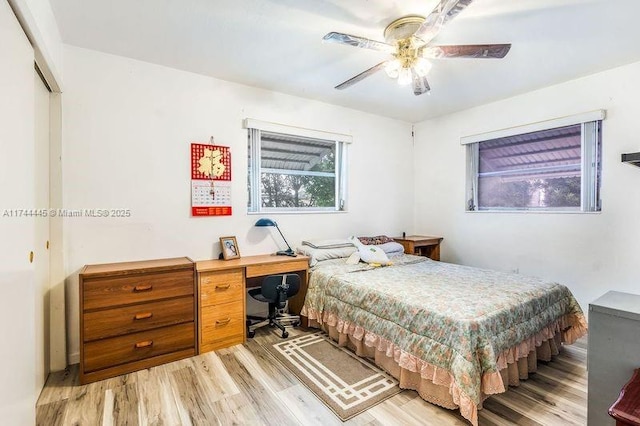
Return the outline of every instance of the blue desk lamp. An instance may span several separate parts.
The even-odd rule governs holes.
[[[284,236],[280,230],[276,222],[270,219],[266,218],[260,218],[254,225],[260,227],[265,227],[274,226],[279,232],[288,248],[287,250],[277,251],[276,254],[279,255],[284,255],[294,257],[298,256],[291,248]]]

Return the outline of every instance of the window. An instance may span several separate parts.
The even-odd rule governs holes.
[[[300,129],[260,122],[253,120],[247,120],[248,134],[248,189],[249,195],[248,212],[289,211],[341,211],[346,209],[346,146],[345,135],[333,135],[329,133]]]
[[[601,155],[601,129],[604,112],[597,112],[600,119],[575,123],[577,117],[571,117],[462,139],[467,146],[467,210],[512,211],[578,211],[589,212],[601,210],[600,195]],[[568,121],[575,124],[557,126]]]

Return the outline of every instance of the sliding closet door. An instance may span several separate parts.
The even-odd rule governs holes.
[[[50,257],[49,253],[50,237],[50,219],[48,213],[35,217],[34,263],[35,275],[35,294],[36,360],[36,391],[41,390],[45,383],[50,370]],[[38,73],[34,69],[33,73],[35,96],[35,118],[34,127],[35,133],[34,162],[35,166],[33,170],[34,175],[35,207],[39,210],[48,211],[50,204],[49,169],[50,121],[50,93]]]
[[[10,425],[35,425],[35,401],[37,396],[35,373],[35,286],[34,267],[30,260],[30,252],[35,250],[34,241],[36,218],[27,210],[35,208],[34,173],[34,54],[31,46],[6,0],[0,0],[0,326],[0,335],[3,343],[0,353],[0,423]]]

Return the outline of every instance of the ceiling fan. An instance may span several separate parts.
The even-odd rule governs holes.
[[[334,87],[340,90],[344,89],[383,69],[390,78],[397,78],[398,85],[413,85],[413,91],[416,96],[430,92],[430,87],[426,77],[431,67],[429,59],[452,58],[504,58],[510,49],[512,44],[460,45],[430,45],[433,40],[444,26],[468,6],[474,0],[442,0],[426,18],[418,15],[405,16],[390,23],[384,31],[385,42],[378,41],[342,33],[330,32],[323,37],[324,41],[381,51],[390,53],[394,58],[380,63]]]

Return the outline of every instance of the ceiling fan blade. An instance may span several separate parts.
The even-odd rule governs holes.
[[[335,89],[341,90],[346,88],[358,82],[380,70],[384,68],[388,61],[384,61],[370,68],[355,76],[336,86],[335,85]]]
[[[489,44],[485,45],[461,45],[439,46],[428,46],[423,49],[422,54],[423,57],[432,59],[445,58],[504,58],[510,50],[512,44]]]
[[[413,88],[414,95],[418,96],[422,94],[430,92],[430,87],[426,78],[426,76],[421,76],[414,70],[412,70],[412,74]]]
[[[347,34],[335,32],[330,32],[323,37],[323,41],[347,45],[391,53],[395,53],[395,46],[386,43]]]
[[[468,6],[473,0],[441,0],[440,2],[426,18],[424,23],[416,31],[414,35],[426,44],[436,37],[444,25],[454,18]]]

